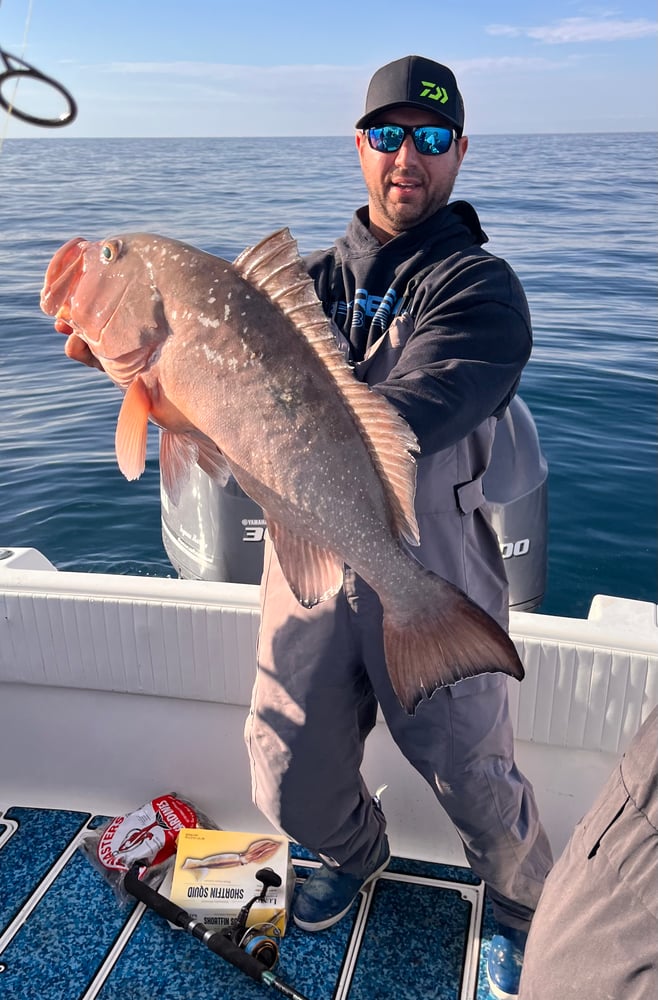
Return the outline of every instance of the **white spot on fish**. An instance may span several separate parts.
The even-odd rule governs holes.
[[[204,343],[201,348],[207,359],[212,363],[216,363],[223,367],[224,361],[221,353],[212,349],[208,344]]]
[[[212,319],[208,317],[201,314],[198,317],[198,322],[206,328],[210,328],[215,329],[220,326],[220,321],[217,319]]]
[[[226,323],[229,319],[231,314],[230,306],[227,304],[225,304],[224,313],[224,319]]]

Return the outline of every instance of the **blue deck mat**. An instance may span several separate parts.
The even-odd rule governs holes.
[[[69,860],[0,957],[4,968],[0,980],[0,996],[20,1000],[38,996],[52,1000],[78,1000],[104,960],[135,906],[120,907],[110,886],[77,850]]]
[[[376,884],[358,953],[353,955],[353,975],[344,1000],[458,1000],[472,903],[462,898],[459,883],[477,883],[469,870],[394,858],[389,869],[400,874],[453,881],[454,889],[382,877]],[[53,1000],[80,1000],[107,958],[136,905],[120,906],[110,886],[79,852],[75,851],[0,956],[0,998],[11,1000],[40,996]],[[255,1000],[280,993],[257,984],[182,931],[174,930],[156,914],[146,910],[97,993],[98,1000],[234,1000]],[[86,823],[87,814],[49,810],[10,809],[5,815],[21,825],[0,851],[0,899],[5,928]],[[361,895],[346,918],[329,930],[310,935],[291,925],[280,943],[280,960],[275,974],[310,1000],[334,1000],[363,900]],[[487,951],[483,948],[476,1000],[487,998],[482,966]],[[308,867],[296,865],[297,875],[306,875]],[[485,926],[492,916],[485,910]]]
[[[88,813],[44,809],[12,808],[3,812],[3,818],[15,821],[19,826],[0,850],[0,934],[5,930],[11,921],[26,902],[66,848],[90,818]],[[6,829],[8,824],[1,824]]]

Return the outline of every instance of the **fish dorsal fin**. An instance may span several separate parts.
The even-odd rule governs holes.
[[[294,534],[284,524],[266,515],[267,528],[284,575],[296,599],[304,606],[309,608],[335,595],[342,586],[344,571],[343,564],[334,553]]]
[[[260,289],[279,307],[314,350],[332,377],[340,393],[351,411],[383,482],[393,514],[392,530],[414,545],[419,544],[419,534],[414,509],[416,462],[412,453],[418,451],[418,442],[410,427],[381,394],[375,393],[355,378],[337,346],[330,321],[323,310],[312,282],[299,255],[297,245],[288,229],[284,228],[244,251],[236,259],[233,266],[241,276]]]

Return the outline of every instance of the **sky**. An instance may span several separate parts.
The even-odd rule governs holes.
[[[657,21],[655,0],[626,0],[613,4],[560,0],[449,0],[443,3],[423,0],[344,0],[292,2],[288,0],[107,0],[0,0],[0,49],[27,62],[71,91],[78,105],[78,118],[67,127],[47,128],[22,123],[0,110],[0,137],[140,137],[349,135],[362,110],[368,80],[377,67],[407,54],[420,54],[449,65],[456,74],[466,105],[466,131],[472,134],[649,131],[658,129]],[[0,95],[35,115],[57,118],[65,107],[53,89],[21,78],[15,92],[12,79],[0,84]]]

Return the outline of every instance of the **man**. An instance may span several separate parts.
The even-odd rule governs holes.
[[[654,1000],[658,995],[658,708],[654,708],[634,737],[586,816],[581,820],[549,876],[532,925],[519,991],[520,1000]]]
[[[368,193],[368,205],[356,212],[343,239],[307,260],[309,272],[357,378],[385,396],[410,425],[420,442],[416,505],[422,545],[413,552],[423,564],[463,589],[505,628],[508,622],[508,592],[499,546],[489,522],[481,481],[489,460],[496,421],[512,398],[531,349],[530,317],[522,287],[508,265],[480,248],[487,240],[474,209],[464,201],[447,204],[467,148],[462,98],[449,68],[412,55],[382,67],[371,79],[364,114],[356,124],[356,145]],[[515,767],[505,677],[493,672],[439,690],[410,716],[402,709],[391,688],[384,660],[381,608],[376,594],[347,566],[342,592],[310,610],[298,606],[269,545],[265,557],[258,675],[246,731],[256,804],[273,823],[320,856],[322,863],[297,892],[292,914],[297,925],[311,932],[327,928],[346,914],[360,889],[386,867],[390,855],[381,805],[373,800],[359,774],[365,738],[374,725],[378,704],[399,747],[430,785],[456,826],[473,870],[486,882],[500,927],[491,947],[489,970],[494,997],[516,996],[525,936],[552,859],[529,784]]]

